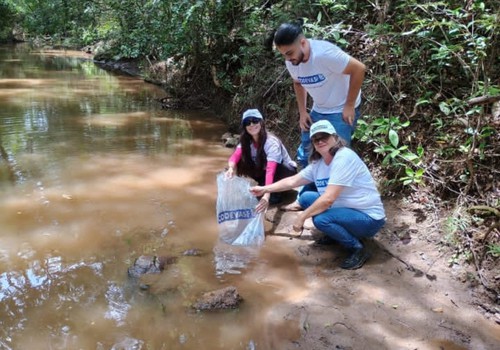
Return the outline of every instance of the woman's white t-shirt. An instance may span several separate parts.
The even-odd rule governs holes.
[[[304,179],[314,182],[320,195],[324,193],[328,185],[339,185],[345,187],[334,202],[332,208],[339,207],[352,208],[363,212],[377,220],[385,218],[385,211],[378,191],[375,182],[366,165],[356,153],[347,147],[342,147],[335,155],[331,163],[327,166],[322,158],[310,164],[299,173]]]
[[[278,164],[282,164],[290,170],[297,168],[296,162],[292,160],[282,142],[274,135],[268,132],[266,142],[264,146],[264,153],[265,151],[267,161],[273,161]],[[252,142],[250,147],[252,159],[255,163],[257,155],[257,150],[254,144]],[[237,146],[241,148],[241,143]]]

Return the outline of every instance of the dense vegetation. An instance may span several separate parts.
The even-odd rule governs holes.
[[[267,116],[272,129],[293,149],[298,141],[296,107],[291,83],[281,58],[270,46],[269,35],[281,22],[304,17],[307,36],[333,41],[367,65],[368,72],[364,87],[364,117],[357,128],[355,148],[372,164],[379,164],[377,171],[385,195],[401,193],[428,210],[448,209],[443,242],[456,248],[456,260],[465,259],[475,263],[481,282],[492,292],[500,282],[482,274],[484,265],[497,266],[500,255],[499,219],[499,104],[494,102],[500,94],[500,51],[499,6],[496,0],[452,0],[444,1],[412,0],[385,0],[363,1],[335,0],[284,1],[274,0],[186,0],[172,1],[150,0],[46,0],[0,0],[0,39],[8,39],[14,26],[21,28],[26,38],[48,40],[52,43],[77,46],[94,45],[98,58],[112,60],[137,60],[151,80],[166,81],[166,90],[177,97],[195,96],[221,114],[232,128],[237,128],[239,112],[248,107],[259,107]],[[175,67],[181,74],[174,80],[167,77]],[[168,61],[168,69],[159,69],[157,62]]]

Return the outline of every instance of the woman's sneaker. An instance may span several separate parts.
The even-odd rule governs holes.
[[[320,238],[316,239],[314,243],[317,245],[323,246],[328,245],[332,245],[336,243],[333,239],[326,235],[322,235]]]
[[[343,269],[354,270],[362,267],[366,261],[370,258],[371,254],[369,253],[365,247],[361,248],[358,248],[353,250],[351,254],[344,260],[340,266]]]

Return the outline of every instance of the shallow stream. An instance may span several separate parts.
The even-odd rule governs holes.
[[[162,110],[156,99],[165,96],[162,90],[139,79],[111,74],[99,68],[87,57],[78,52],[31,49],[24,45],[0,47],[0,256],[0,349],[259,349],[296,336],[289,331],[284,320],[273,319],[272,305],[289,301],[302,293],[303,282],[292,253],[270,241],[251,258],[244,261],[236,273],[218,273],[215,266],[221,262],[214,252],[218,237],[215,209],[216,193],[216,175],[225,165],[231,151],[221,146],[220,137],[226,127],[209,111]],[[150,291],[142,291],[127,283],[127,268],[138,256],[147,254],[179,257],[163,273],[152,277]],[[235,285],[245,300],[240,309],[221,312],[195,312],[188,307],[202,292]],[[183,256],[181,252],[195,247],[204,253],[200,256]],[[271,322],[275,331],[266,330]]]

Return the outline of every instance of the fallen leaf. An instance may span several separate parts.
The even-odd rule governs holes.
[[[67,194],[63,194],[62,197],[66,199],[71,200],[72,198],[72,196]]]

